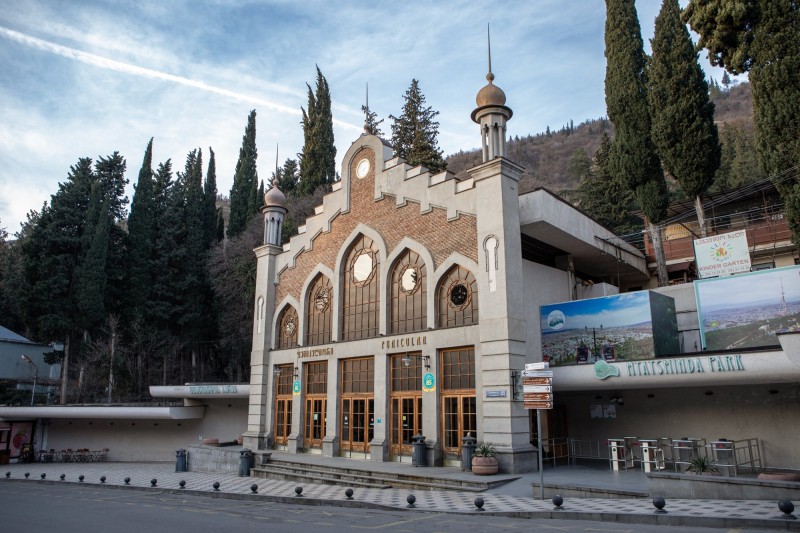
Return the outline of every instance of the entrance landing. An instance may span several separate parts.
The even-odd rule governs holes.
[[[312,454],[292,454],[273,450],[268,460],[265,464],[256,464],[251,471],[251,476],[302,482],[376,488],[406,488],[418,490],[454,490],[472,492],[485,492],[520,479],[520,475],[508,475],[480,476],[451,467],[415,467],[408,463],[394,462],[375,462],[338,457],[328,457]]]

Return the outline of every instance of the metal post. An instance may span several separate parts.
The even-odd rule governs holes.
[[[537,430],[538,452],[538,465],[540,477],[540,499],[543,500],[545,499],[544,494],[544,486],[543,463],[542,429],[541,428],[541,410],[537,408]]]
[[[38,378],[38,367],[32,360],[29,356],[22,353],[21,358],[34,367],[34,377],[32,391],[31,402],[31,406],[35,405],[34,404],[36,383]]]

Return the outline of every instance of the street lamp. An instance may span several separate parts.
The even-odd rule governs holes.
[[[405,367],[410,367],[412,362],[412,358],[417,359],[422,359],[423,363],[426,370],[430,370],[430,356],[428,355],[410,354],[406,354],[401,360]]]
[[[36,382],[38,378],[38,367],[32,360],[29,356],[22,353],[21,358],[28,363],[33,366],[34,370],[34,378],[32,391],[31,402],[31,406],[35,405],[34,404],[35,392]]]

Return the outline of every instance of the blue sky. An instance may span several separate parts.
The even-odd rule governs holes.
[[[649,291],[638,291],[611,296],[582,300],[566,302],[551,305],[541,306],[540,311],[541,328],[543,333],[550,333],[561,329],[568,330],[585,328],[618,327],[651,321]],[[555,311],[560,311],[563,315],[563,326],[550,328],[548,324],[548,317]]]
[[[40,209],[80,157],[96,157],[118,151],[128,160],[128,180],[135,181],[147,141],[154,136],[154,165],[171,157],[174,169],[182,169],[187,152],[200,146],[207,164],[209,145],[216,153],[219,192],[228,195],[248,112],[257,109],[258,176],[266,181],[274,168],[277,143],[281,162],[302,150],[301,107],[307,105],[306,82],[313,85],[318,64],[331,87],[338,161],[361,131],[365,86],[369,82],[370,106],[381,118],[400,113],[402,97],[412,78],[417,78],[429,105],[440,112],[440,147],[448,154],[477,147],[480,139],[470,117],[477,91],[486,83],[486,23],[492,26],[492,63],[497,85],[504,89],[514,113],[508,133],[522,136],[605,115],[603,35],[606,4],[599,0],[563,0],[396,2],[197,0],[82,1],[76,0],[4,0],[0,16],[0,193],[0,225],[14,234],[30,209]],[[644,38],[651,38],[659,0],[636,0]],[[722,73],[703,62],[706,69],[719,79]],[[382,126],[386,135],[390,130],[388,119]]]

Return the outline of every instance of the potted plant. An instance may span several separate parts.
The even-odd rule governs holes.
[[[490,475],[497,474],[498,470],[498,462],[496,456],[496,450],[491,442],[486,442],[478,445],[474,452],[472,460],[472,471],[477,475]]]
[[[685,471],[700,475],[712,475],[719,474],[719,469],[715,460],[704,456],[692,458],[689,462],[689,465]]]

